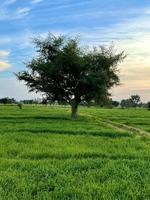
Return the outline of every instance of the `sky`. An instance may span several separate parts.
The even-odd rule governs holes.
[[[62,34],[70,36],[80,35],[80,39],[83,45],[110,45],[113,43],[118,51],[125,51],[127,57],[122,64],[119,65],[121,85],[112,89],[112,95],[114,100],[120,100],[124,98],[128,98],[133,94],[139,94],[144,102],[149,101],[150,99],[150,0],[69,0],[0,0],[0,98],[8,96],[18,99],[27,99],[39,97],[33,93],[29,93],[26,87],[23,83],[16,80],[14,73],[25,69],[25,63],[33,57],[35,50],[32,43],[32,39],[40,35],[44,37],[49,32],[57,35]]]

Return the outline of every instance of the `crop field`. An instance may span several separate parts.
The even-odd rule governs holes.
[[[0,106],[0,200],[30,200],[34,199],[43,200],[121,200],[150,200],[150,112],[143,109],[110,109],[88,108],[79,108],[79,118],[76,120],[70,120],[70,107],[24,106],[22,110],[18,109],[17,106]]]

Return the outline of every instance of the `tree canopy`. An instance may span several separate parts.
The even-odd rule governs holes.
[[[17,75],[18,79],[24,81],[28,87],[30,91],[40,92],[44,93],[47,99],[54,101],[64,101],[71,105],[72,111],[72,118],[76,118],[78,105],[83,101],[88,102],[92,100],[98,101],[105,96],[107,96],[109,89],[115,85],[119,84],[118,68],[117,66],[119,62],[122,62],[125,57],[124,52],[118,53],[115,50],[113,46],[106,48],[104,46],[100,47],[85,48],[81,46],[79,40],[76,38],[67,38],[63,36],[56,36],[49,34],[46,39],[38,38],[34,38],[34,43],[38,54],[31,61],[26,64],[27,70],[19,72]]]
[[[14,98],[4,97],[6,98],[1,98],[0,100],[0,104],[15,104],[17,102]]]
[[[138,107],[139,106],[140,108],[141,104],[140,105],[141,100],[139,99],[141,99],[139,95],[130,95],[132,96],[128,99],[123,99],[121,102],[121,107],[123,108]]]
[[[141,100],[141,99],[139,95],[132,95],[131,98],[131,102],[132,100],[133,107],[137,107]]]

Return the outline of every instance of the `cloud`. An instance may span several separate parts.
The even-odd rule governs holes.
[[[23,7],[19,8],[15,10],[12,12],[8,12],[7,9],[1,9],[0,7],[0,21],[4,21],[5,20],[10,21],[18,19],[20,19],[26,16],[30,13],[31,9],[30,7]]]
[[[9,51],[4,50],[0,50],[0,72],[3,71],[4,71],[11,67],[10,63],[9,62],[5,60],[8,56],[10,53]]]
[[[17,26],[17,31],[13,31],[0,37],[0,44],[2,49],[11,49],[11,55],[9,56],[10,62],[4,61],[7,56],[7,52],[0,51],[1,66],[0,70],[4,70],[10,66],[9,62],[14,66],[19,70],[17,62],[23,62],[21,61],[33,55],[30,52],[31,48],[30,39],[35,34],[39,34],[43,31],[43,37],[45,32],[49,31],[49,27],[51,28],[51,32],[57,35],[61,33],[68,35],[75,35],[79,33],[81,36],[81,40],[82,44],[96,45],[103,44],[109,45],[113,40],[116,47],[119,51],[125,50],[128,55],[124,62],[120,66],[120,78],[123,85],[115,89],[116,96],[118,95],[128,94],[136,89],[148,91],[150,87],[150,79],[148,75],[150,74],[150,28],[149,24],[150,18],[150,8],[142,6],[141,7],[129,8],[125,10],[119,9],[102,9],[99,11],[98,7],[93,9],[92,8],[93,1],[79,1],[73,2],[66,0],[60,1],[62,0],[51,1],[35,0],[21,1],[10,9],[7,5],[10,5],[16,2],[16,0],[5,0],[5,6],[0,5],[0,20],[5,20],[9,21],[14,20],[24,19],[22,24],[13,23]],[[91,6],[91,7],[83,10],[81,6],[85,6],[85,2]],[[32,22],[29,18],[26,22],[26,17],[30,13]],[[39,3],[42,2],[39,9],[34,7]],[[31,32],[27,33],[25,29],[29,29]],[[93,19],[93,22],[90,28],[90,24]],[[20,34],[20,27],[22,32]],[[68,29],[72,27],[74,29]],[[48,21],[44,19],[49,19]]]
[[[12,40],[12,38],[10,37],[4,36],[0,36],[0,45],[5,45],[11,42]]]
[[[121,65],[119,66],[120,70],[120,77],[122,85],[113,89],[112,92],[114,98],[119,100],[123,98],[129,98],[130,95],[137,93],[144,97],[141,99],[146,102],[149,98],[150,84],[150,76],[149,78],[150,70],[150,27],[149,25],[150,15],[147,15],[148,11],[142,13],[138,17],[128,18],[124,19],[119,22],[112,24],[106,27],[107,26],[96,27],[90,30],[86,30],[81,32],[82,39],[84,44],[95,45],[101,44],[108,45],[113,41],[118,51],[124,50],[127,55],[127,57]]]
[[[32,8],[26,7],[22,7],[24,8],[18,8],[16,17],[21,17],[25,15],[29,14],[29,13],[31,9]]]
[[[0,51],[0,57],[7,57],[8,56],[10,52],[9,51],[1,50]]]
[[[43,1],[44,0],[32,0],[31,4],[32,3],[33,4],[37,4]]]
[[[4,61],[0,60],[0,71],[3,71],[11,67],[11,65],[6,61]]]
[[[15,3],[17,1],[15,0],[5,0],[4,4],[2,5],[10,5]]]

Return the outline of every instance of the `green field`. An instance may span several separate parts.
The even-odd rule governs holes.
[[[0,106],[0,200],[30,200],[34,199],[43,200],[51,199],[62,200],[78,199],[81,200],[122,200],[150,200],[150,194],[150,111],[139,109],[132,109],[128,110],[116,109],[80,108],[79,111],[80,114],[78,120],[72,121],[70,118],[70,109],[67,107],[24,106],[22,111],[15,106]],[[132,129],[132,127],[138,128],[138,131]],[[129,128],[122,126],[122,124],[129,126]]]

